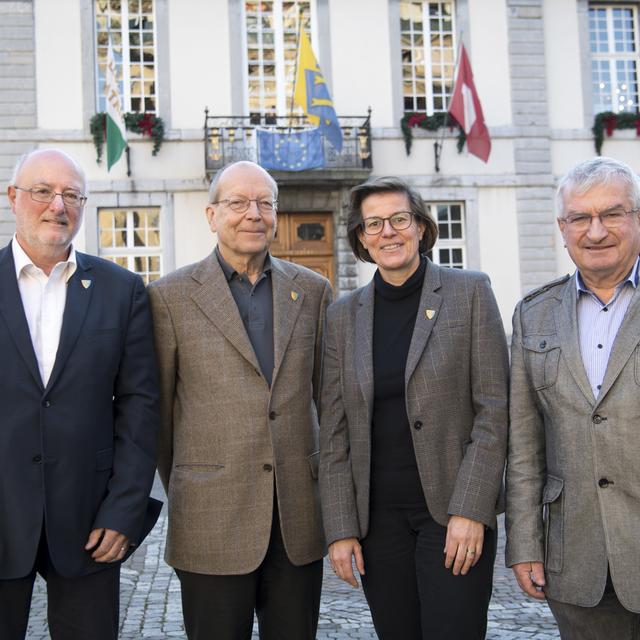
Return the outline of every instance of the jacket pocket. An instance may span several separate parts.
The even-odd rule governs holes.
[[[224,468],[224,465],[219,464],[203,463],[192,463],[188,464],[174,464],[174,469],[180,471],[192,472],[201,473],[208,473],[218,471]]]
[[[523,344],[525,352],[525,360],[527,364],[532,384],[535,390],[541,390],[549,387],[555,384],[557,380],[559,362],[561,353],[559,341],[556,335],[547,336],[535,335],[523,336]]]
[[[543,518],[545,530],[545,569],[551,573],[558,573],[562,571],[563,557],[564,502],[563,485],[563,479],[548,474],[546,484],[543,491]]]
[[[640,385],[640,347],[637,347],[635,353],[635,364],[634,368],[635,378],[636,384]]]

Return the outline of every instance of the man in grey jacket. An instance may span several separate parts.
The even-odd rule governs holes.
[[[640,179],[626,164],[602,156],[574,166],[561,181],[557,193],[558,224],[576,272],[546,285],[526,296],[517,306],[513,322],[511,389],[511,417],[507,477],[507,565],[512,567],[522,589],[533,598],[547,599],[564,639],[640,639],[640,294],[638,290],[638,256],[640,252]]]

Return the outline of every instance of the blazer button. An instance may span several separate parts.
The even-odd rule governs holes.
[[[270,411],[269,414],[269,419],[271,420],[275,420],[277,416],[277,413],[274,411]]]
[[[423,425],[422,421],[417,420],[417,421],[414,422],[414,426],[413,424],[415,430],[419,430],[421,429]]]
[[[42,456],[38,454],[33,457],[32,460],[35,463],[41,463],[42,460]]]
[[[263,470],[267,472],[271,472],[273,468],[271,464],[264,464],[263,466]]]
[[[597,414],[593,416],[592,421],[595,424],[600,424],[603,422],[603,418],[598,414]]]
[[[49,400],[45,400],[43,403],[43,405],[45,408],[49,408],[51,406],[51,402]]]
[[[599,487],[604,488],[608,487],[609,485],[614,483],[610,481],[606,478],[600,478],[598,482]]]
[[[540,342],[539,347],[541,349],[545,349],[547,345],[546,340],[545,342],[544,340]]]

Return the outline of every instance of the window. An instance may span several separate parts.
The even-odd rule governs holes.
[[[466,268],[466,258],[465,223],[462,203],[434,203],[426,205],[429,212],[437,223],[439,234],[438,239],[433,249],[428,255],[433,262],[442,266],[457,268]]]
[[[590,42],[594,113],[606,111],[621,112],[638,112],[638,86],[637,75],[638,53],[638,13],[636,5],[594,5],[589,7],[589,34]]]
[[[159,278],[162,274],[162,254],[160,232],[160,208],[140,208],[138,209],[99,209],[99,255],[141,275],[146,284]]]
[[[109,38],[111,38],[120,86],[124,112],[157,113],[157,86],[155,20],[153,0],[95,0],[96,55],[97,67],[97,111],[106,111],[104,91],[105,71]]]
[[[246,39],[248,107],[249,114],[257,118],[264,116],[287,115],[291,109],[291,99],[294,88],[294,76],[296,63],[299,22],[301,15],[304,28],[312,41],[311,26],[311,0],[288,1],[279,0],[245,1],[245,33]],[[294,112],[300,112],[297,107]]]
[[[455,66],[454,2],[401,1],[400,6],[400,22],[404,112],[421,112],[429,115],[447,110],[449,100],[453,90],[453,77]]]

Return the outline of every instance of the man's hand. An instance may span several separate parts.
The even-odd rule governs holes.
[[[92,530],[84,549],[88,551],[93,550],[91,556],[96,562],[103,563],[115,562],[121,560],[124,556],[129,548],[130,544],[128,538],[124,535],[114,530],[102,528]]]
[[[482,553],[484,536],[484,526],[481,522],[455,515],[450,517],[448,524],[444,551],[445,555],[445,566],[448,570],[453,567],[453,575],[466,575],[471,567],[477,563]]]
[[[536,599],[541,600],[545,600],[545,595],[542,589],[546,583],[544,573],[544,563],[537,561],[535,562],[525,562],[514,564],[512,568],[517,581],[523,592]]]
[[[329,558],[332,567],[337,576],[354,587],[358,588],[358,583],[353,572],[352,561],[354,557],[358,572],[362,575],[365,574],[362,550],[357,538],[348,538],[335,541],[329,545]]]

